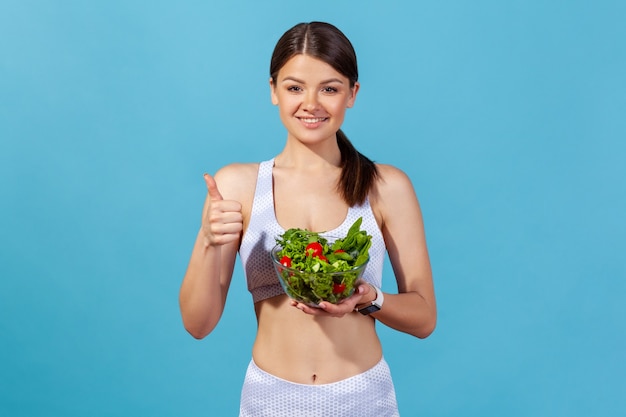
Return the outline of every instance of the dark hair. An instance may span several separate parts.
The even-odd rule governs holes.
[[[279,71],[294,55],[303,54],[321,60],[349,79],[351,89],[358,80],[358,70],[355,50],[347,37],[337,27],[323,22],[299,23],[285,32],[276,45],[270,63],[270,75],[275,82]],[[341,153],[342,173],[337,187],[344,200],[351,206],[364,202],[378,174],[375,164],[356,149],[340,129],[337,133],[337,142]]]

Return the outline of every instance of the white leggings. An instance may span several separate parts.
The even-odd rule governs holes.
[[[398,417],[399,415],[393,383],[388,365],[383,358],[372,368],[358,375],[333,383],[313,385],[294,383],[274,376],[258,368],[253,359],[249,364],[241,394],[240,417],[389,417]]]

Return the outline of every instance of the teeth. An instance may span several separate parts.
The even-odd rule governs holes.
[[[325,118],[301,118],[302,121],[306,123],[316,123],[321,122],[327,119]]]

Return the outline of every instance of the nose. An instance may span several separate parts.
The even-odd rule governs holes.
[[[316,91],[308,91],[305,95],[303,99],[302,107],[306,110],[310,112],[315,110],[319,107],[319,103]]]

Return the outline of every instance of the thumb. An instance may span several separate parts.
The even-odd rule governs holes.
[[[207,173],[204,174],[204,179],[207,186],[208,192],[211,199],[212,200],[223,200],[223,198],[219,191],[216,183],[213,177],[211,176]]]

